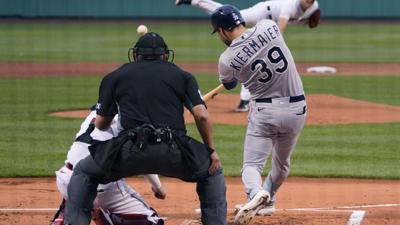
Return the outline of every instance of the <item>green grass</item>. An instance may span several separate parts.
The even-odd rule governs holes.
[[[0,177],[17,176],[52,176],[65,159],[67,151],[72,142],[81,122],[81,119],[65,119],[46,116],[48,112],[69,109],[87,108],[97,100],[98,88],[101,77],[68,77],[46,78],[0,78]],[[292,158],[292,168],[291,175],[315,177],[347,177],[400,179],[400,123],[376,124],[321,126],[306,126]],[[49,22],[31,21],[27,23],[0,23],[0,62],[127,62],[127,49],[137,40],[136,29],[138,21],[93,23]],[[286,40],[297,62],[323,63],[328,62],[357,63],[400,63],[400,24],[324,24],[316,29],[310,29],[300,26],[289,26],[285,34]],[[307,94],[325,93],[372,102],[400,106],[400,77],[386,76],[375,77],[371,76],[344,77],[326,76],[316,77],[304,76],[303,81]],[[217,62],[219,54],[226,48],[215,35],[210,35],[211,26],[206,22],[189,22],[185,24],[148,22],[148,28],[164,36],[170,48],[176,51],[176,62]],[[240,175],[243,143],[246,126],[215,125],[215,142],[227,175]],[[214,75],[197,76],[203,94],[219,85],[218,77]],[[194,125],[188,125],[189,134],[199,138]],[[236,89],[229,93],[238,93],[240,89]]]
[[[321,93],[328,93],[339,96],[357,99],[371,102],[388,104],[393,105],[400,105],[400,88],[398,88],[400,84],[400,77],[386,76],[373,76],[357,77],[345,76],[341,77],[329,76],[312,77],[306,76],[302,78],[306,94]]]
[[[323,24],[315,29],[309,29],[299,26],[289,26],[285,38],[297,62],[327,62],[350,63],[398,63],[400,60],[400,24],[356,24]]]
[[[296,150],[292,158],[293,163],[291,175],[296,176],[327,177],[351,177],[374,178],[399,179],[400,173],[400,154],[399,150],[400,142],[399,138],[400,132],[400,123],[389,124],[369,125],[370,124],[358,125],[334,126],[309,126],[304,129]]]
[[[96,101],[100,77],[59,77],[55,78],[0,78],[0,177],[17,176],[52,176],[54,172],[65,160],[67,150],[72,142],[81,122],[81,119],[64,119],[46,116],[48,112],[74,108],[87,108]],[[400,179],[400,155],[398,147],[400,143],[400,123],[390,123],[389,124],[328,126],[306,126],[294,154],[291,175],[301,176],[383,178]],[[387,104],[400,105],[399,96],[400,77],[302,77],[308,94],[319,93],[326,93]],[[227,175],[240,175],[240,169],[242,161],[242,149],[246,126],[214,125],[216,147],[221,157]],[[204,93],[216,86],[218,82],[216,75],[202,75],[197,77]],[[199,138],[194,125],[188,125],[189,134]],[[232,92],[238,93],[238,88]]]
[[[400,141],[398,138],[400,134],[400,123],[389,124],[369,125],[370,124],[358,125],[334,126],[306,126],[303,131],[292,158],[291,176],[322,177],[341,177],[364,178],[395,179],[400,179],[400,156],[399,149]],[[239,176],[242,162],[243,141],[245,134],[245,126],[217,125],[215,129],[216,148],[223,162],[225,174],[231,176]],[[196,128],[192,124],[189,128],[190,132],[196,136]],[[270,167],[270,162],[269,160],[264,175]]]
[[[366,77],[350,76],[303,76],[302,79],[306,94],[324,93],[328,93],[339,96],[363,100],[371,102],[388,104],[393,105],[400,105],[400,88],[398,88],[400,84],[400,77],[388,76],[364,76]],[[216,87],[219,83],[217,75],[211,75],[205,76],[197,76],[197,80],[199,81],[202,93],[204,94]],[[225,93],[240,93],[240,86],[238,86],[231,91],[225,91]]]
[[[63,160],[66,156],[66,151],[74,139],[75,134],[79,128],[81,120],[63,119],[46,116],[48,112],[71,108],[87,108],[96,101],[97,88],[100,78],[37,78],[27,79],[19,78],[15,79],[11,78],[2,78],[0,81],[0,103],[1,101],[0,113],[0,176],[33,176],[52,175],[54,170],[62,164]]]
[[[128,48],[132,47],[138,37],[136,33],[136,28],[138,24],[132,23],[107,23],[103,24],[89,23],[39,23],[22,24],[18,23],[14,24],[0,24],[0,61],[15,62],[108,62],[126,62]],[[166,40],[170,48],[176,51],[176,61],[202,61],[215,62],[222,51],[224,47],[215,36],[210,35],[210,28],[207,23],[190,25],[180,24],[176,25],[168,24],[149,23],[148,28],[161,34]],[[192,45],[196,43],[197,49]]]
[[[138,22],[134,21],[130,23],[118,22],[92,23],[65,23],[31,22],[27,24],[21,23],[0,23],[0,62],[110,62],[127,62],[127,50],[137,39],[136,29]],[[352,62],[363,63],[400,63],[400,24],[323,24],[316,29],[311,29],[298,25],[290,25],[285,34],[286,40],[297,62],[337,62],[348,63]],[[225,46],[221,43],[216,35],[210,35],[211,26],[206,22],[175,23],[164,23],[148,22],[148,26],[151,31],[155,31],[164,36],[170,48],[176,51],[176,62],[216,62],[220,53],[224,50]]]

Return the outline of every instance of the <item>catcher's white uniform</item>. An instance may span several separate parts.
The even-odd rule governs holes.
[[[124,215],[134,214],[145,215],[149,221],[152,221],[155,225],[159,219],[155,214],[155,213],[139,194],[122,179],[117,181],[98,186],[98,193],[94,203],[94,208],[101,208],[110,213]],[[82,159],[90,155],[88,148],[89,144],[77,141],[75,141],[68,152],[67,159],[64,166],[59,169],[56,173],[57,185],[59,191],[65,199],[68,199],[67,188],[73,172],[70,167],[73,167]],[[104,141],[115,137],[118,133],[117,123],[118,119],[118,114],[113,120],[109,129],[105,131],[102,131],[96,128],[93,131],[90,136],[95,140]],[[81,125],[81,130],[75,135],[78,137],[87,131],[90,123],[92,123],[96,117],[96,111],[92,111]],[[154,189],[162,188],[157,175],[146,175],[147,180],[151,183]]]

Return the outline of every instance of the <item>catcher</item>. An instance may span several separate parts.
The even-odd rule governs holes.
[[[240,12],[246,24],[254,25],[258,22],[264,19],[269,19],[275,21],[278,25],[279,29],[283,34],[289,23],[296,23],[308,25],[309,28],[314,28],[319,25],[321,13],[317,0],[271,0],[269,1],[262,1],[246,9],[240,10]],[[212,0],[176,0],[175,4],[178,5],[185,4],[192,5],[204,10],[211,15],[214,11],[223,5]],[[235,112],[247,112],[249,109],[250,92],[242,85],[240,94],[241,100],[238,106],[235,110]]]
[[[97,196],[94,202],[94,206],[92,212],[94,222],[98,225],[161,225],[165,223],[150,206],[145,201],[141,196],[122,179],[117,181],[106,184],[100,185],[97,190]],[[114,137],[120,132],[117,127],[118,115],[116,115],[112,121],[110,128],[104,131],[101,131],[93,126],[96,116],[96,112],[93,107],[91,112],[81,125],[81,130],[77,133],[75,141],[68,152],[66,161],[64,166],[59,169],[56,174],[57,187],[63,198],[60,208],[52,220],[51,225],[62,225],[64,222],[64,210],[69,201],[65,201],[68,197],[67,188],[73,172],[73,169],[78,162],[90,154],[88,148],[95,140],[102,141],[108,140]],[[149,182],[156,197],[160,199],[165,199],[166,193],[157,175],[145,175],[145,179]]]

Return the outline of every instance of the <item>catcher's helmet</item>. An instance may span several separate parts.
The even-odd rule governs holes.
[[[214,29],[212,33],[214,33],[220,28],[230,31],[234,28],[240,25],[245,25],[245,22],[239,10],[235,7],[227,4],[222,6],[218,8],[212,13],[211,17],[211,21],[213,28]]]
[[[132,55],[134,60],[136,60],[136,56],[141,56],[145,59],[155,59],[162,55],[169,55],[172,51],[168,49],[168,47],[165,42],[163,38],[158,34],[154,32],[149,32],[139,38],[139,39],[134,46],[134,47],[129,49],[128,54],[129,59],[131,62],[130,55],[131,57],[130,53],[132,50]]]

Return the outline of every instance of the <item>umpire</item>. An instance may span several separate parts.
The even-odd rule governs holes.
[[[79,162],[75,169],[68,188],[68,202],[66,212],[65,224],[76,225],[89,225],[93,200],[97,195],[96,189],[99,183],[107,183],[125,177],[143,174],[159,174],[165,176],[178,178],[184,181],[197,183],[197,193],[200,199],[202,224],[207,225],[226,225],[227,204],[225,195],[226,189],[220,161],[218,155],[214,150],[212,126],[208,112],[201,98],[195,78],[189,73],[182,70],[174,64],[168,61],[171,52],[161,36],[152,32],[139,38],[135,46],[129,50],[129,59],[132,54],[134,61],[123,65],[103,78],[100,87],[95,124],[97,128],[103,130],[108,128],[115,114],[119,114],[121,131],[117,137],[108,141],[95,143],[90,147],[91,155]],[[203,140],[204,144],[197,141],[186,135],[186,130],[183,116],[184,106],[189,108],[195,119],[198,130]]]

